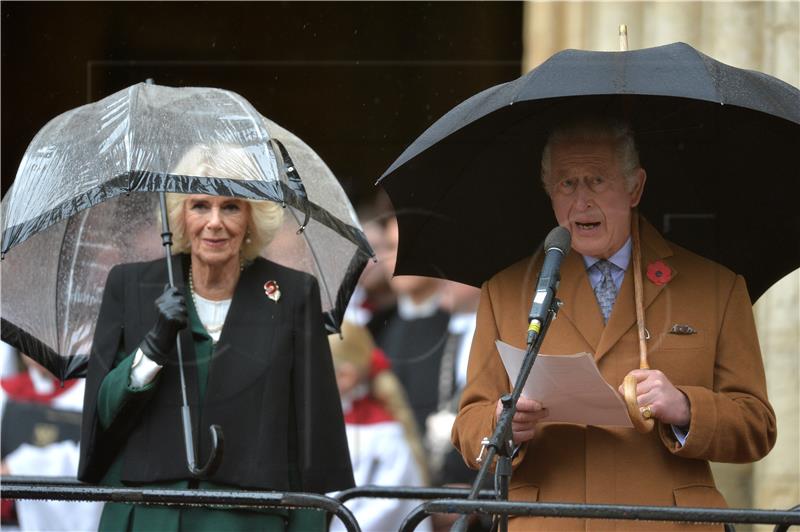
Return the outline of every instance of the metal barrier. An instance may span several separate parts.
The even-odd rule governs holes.
[[[87,485],[68,477],[34,477],[2,476],[0,490],[4,498],[23,499],[119,502],[141,504],[167,504],[175,506],[220,506],[274,508],[313,508],[323,510],[338,517],[349,532],[360,532],[360,528],[351,511],[343,503],[355,498],[433,499],[420,505],[408,515],[400,528],[400,532],[411,532],[429,515],[435,513],[467,514],[474,513],[548,517],[720,523],[725,524],[775,524],[774,532],[786,532],[791,525],[800,525],[800,505],[788,510],[733,509],[556,503],[531,503],[494,501],[494,491],[486,490],[479,492],[480,501],[464,500],[470,489],[454,488],[423,488],[366,486],[353,488],[340,492],[333,498],[315,494],[280,492],[175,490],[101,487]]]
[[[800,506],[787,511],[773,510],[643,506],[560,503],[533,503],[494,501],[473,501],[449,499],[441,499],[423,503],[407,516],[400,528],[400,532],[411,532],[430,514],[443,513],[468,514],[472,513],[505,514],[512,516],[564,517],[659,521],[751,524],[776,524],[775,532],[782,532],[792,525],[800,525]]]
[[[73,479],[38,477],[15,477],[5,476],[0,478],[0,492],[3,498],[22,499],[80,501],[97,501],[142,504],[167,504],[173,506],[219,506],[249,508],[310,508],[323,510],[338,517],[349,532],[362,532],[351,511],[338,500],[322,495],[304,493],[282,492],[183,490],[97,487],[80,483]]]
[[[364,486],[358,486],[340,492],[333,497],[344,503],[349,500],[357,498],[381,498],[404,499],[419,499],[423,500],[434,499],[459,498],[466,498],[470,491],[470,488],[430,488],[408,487]],[[495,495],[494,491],[488,490],[479,491],[479,499],[494,499]]]

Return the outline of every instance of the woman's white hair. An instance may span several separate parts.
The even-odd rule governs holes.
[[[245,180],[267,180],[251,153],[242,148],[228,144],[216,144],[214,145],[196,145],[187,152],[172,170],[172,174]],[[249,261],[255,259],[272,240],[283,223],[283,208],[275,202],[264,200],[245,200],[250,205],[250,217],[246,236],[242,244],[241,253],[243,259]],[[167,193],[166,198],[168,217],[173,235],[173,253],[191,252],[191,242],[185,232],[184,207],[188,195],[175,193]]]
[[[552,144],[574,141],[589,141],[610,139],[614,142],[617,152],[617,158],[629,191],[636,186],[636,175],[635,170],[641,166],[632,128],[627,123],[615,118],[602,118],[594,117],[570,121],[558,126],[550,132],[542,154],[541,165],[541,179],[546,192],[550,194],[555,183],[550,173],[551,148]]]

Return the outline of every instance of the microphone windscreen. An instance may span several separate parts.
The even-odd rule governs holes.
[[[571,238],[570,232],[565,228],[561,226],[558,226],[551,230],[547,236],[544,243],[544,250],[546,251],[555,248],[559,250],[565,256],[570,248]]]

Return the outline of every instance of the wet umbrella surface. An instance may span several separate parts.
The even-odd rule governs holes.
[[[244,98],[232,92],[213,88],[172,88],[142,83],[56,117],[37,134],[26,152],[14,182],[2,203],[2,339],[38,360],[61,380],[84,375],[106,275],[115,264],[162,258],[157,191],[212,194],[277,201],[287,207],[284,226],[266,250],[267,259],[316,275],[320,285],[323,309],[329,329],[337,330],[360,271],[372,254],[347,197],[333,174],[319,157],[295,135],[261,116]],[[250,170],[240,180],[178,175],[169,173],[187,152],[196,146],[219,147],[232,146],[246,153]]]
[[[794,204],[800,190],[797,154],[800,144],[800,90],[767,75],[724,65],[681,42],[670,45],[627,52],[562,51],[519,79],[483,91],[448,112],[411,144],[380,179],[399,214],[400,240],[396,273],[442,277],[478,286],[503,268],[532,253],[556,222],[540,180],[540,158],[548,131],[566,117],[609,114],[626,119],[634,126],[643,166],[649,173],[640,210],[668,238],[745,276],[753,302],[777,280],[800,266],[800,212]]]

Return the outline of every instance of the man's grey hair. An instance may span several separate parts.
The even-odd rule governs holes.
[[[550,194],[555,183],[550,175],[551,146],[556,143],[579,141],[610,139],[614,141],[617,149],[617,158],[625,180],[627,189],[632,190],[636,184],[635,177],[635,170],[640,167],[639,156],[634,137],[633,131],[629,124],[621,120],[613,118],[584,118],[561,124],[551,131],[545,144],[541,161],[541,179],[546,192]]]

